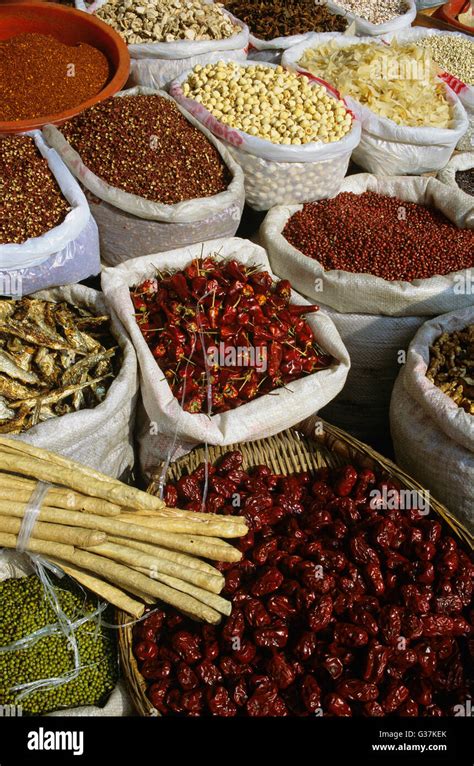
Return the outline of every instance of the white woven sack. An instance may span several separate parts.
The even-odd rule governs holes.
[[[31,238],[20,244],[0,244],[0,272],[22,269],[39,266],[55,254],[67,254],[74,246],[75,241],[82,235],[84,240],[85,231],[90,221],[90,210],[84,195],[77,182],[73,177],[56,152],[46,146],[40,131],[34,131],[24,134],[32,137],[40,153],[46,160],[50,169],[71,209],[66,215],[64,221],[52,229],[37,237]],[[87,246],[98,255],[98,246],[97,239],[89,227],[87,234],[89,238]]]
[[[103,707],[91,706],[86,706],[74,708],[62,709],[45,714],[48,717],[106,717],[131,715],[133,711],[133,705],[131,701],[124,681],[120,679]],[[13,578],[28,576],[34,572],[29,559],[27,555],[17,553],[3,548],[0,552],[0,582]]]
[[[438,180],[459,190],[460,188],[456,181],[456,172],[474,169],[474,152],[465,152],[453,156],[445,168],[438,173],[437,176]]]
[[[387,34],[394,32],[398,32],[411,26],[416,17],[417,12],[415,0],[406,0],[406,12],[386,22],[379,24],[374,24],[361,17],[349,12],[335,2],[329,0],[327,3],[328,9],[336,12],[343,13],[351,22],[355,23],[355,31],[356,35],[373,36]]]
[[[226,240],[217,240],[154,256],[146,256],[103,271],[102,282],[107,303],[118,315],[130,334],[139,360],[143,406],[147,421],[139,423],[140,464],[143,471],[148,474],[159,460],[171,456],[175,459],[197,444],[204,442],[219,445],[224,445],[266,437],[282,431],[314,413],[336,396],[343,387],[350,365],[348,354],[331,320],[321,312],[307,319],[323,349],[334,357],[335,361],[329,369],[315,373],[288,385],[287,389],[281,389],[252,401],[234,410],[212,416],[185,412],[173,395],[168,383],[161,374],[136,322],[128,288],[154,275],[157,269],[181,269],[194,258],[219,253],[219,258],[234,258],[245,264],[253,264],[271,272],[265,250],[246,240],[231,238]],[[293,292],[292,302],[301,305],[308,302]],[[150,435],[150,421],[155,430]]]
[[[354,120],[351,131],[339,141],[331,143],[313,142],[302,145],[288,145],[278,144],[229,127],[217,120],[202,104],[185,96],[180,85],[189,77],[189,70],[175,80],[170,87],[170,93],[177,101],[225,144],[244,171],[246,202],[256,210],[266,210],[277,204],[291,204],[308,199],[310,193],[314,200],[336,195],[346,173],[351,155],[359,143],[361,134],[361,127],[358,120]],[[247,61],[243,67],[262,66],[275,68],[276,64]],[[328,89],[328,95],[336,97],[333,89]]]
[[[425,376],[429,362],[429,348],[442,333],[463,329],[474,322],[474,306],[461,311],[449,313],[426,322],[419,330],[410,345],[406,365],[400,373],[393,391],[390,412],[391,430],[397,461],[401,467],[432,492],[435,497],[446,505],[458,519],[474,532],[474,418],[461,408]]]
[[[446,97],[452,106],[453,116],[451,128],[417,127],[400,126],[392,120],[378,115],[350,96],[345,96],[346,103],[362,124],[362,133],[359,145],[354,149],[353,160],[361,167],[370,172],[381,175],[421,174],[438,170],[446,165],[457,144],[469,128],[469,121],[464,107],[456,93],[445,83]],[[285,52],[282,58],[282,65],[314,78],[311,74],[297,64],[308,48],[314,48],[327,43],[331,38],[340,48],[360,43],[374,43],[373,37],[353,37],[331,33],[323,34],[314,34],[310,40]]]
[[[269,211],[260,230],[261,243],[267,250],[273,271],[282,278],[289,278],[297,290],[316,302],[320,302],[343,313],[357,313],[393,316],[432,316],[469,306],[473,299],[458,289],[459,282],[468,276],[466,271],[411,282],[389,281],[364,273],[359,274],[338,270],[325,271],[319,262],[306,256],[295,248],[283,237],[282,232],[289,218],[303,207],[299,206],[280,206]],[[411,177],[378,177],[368,174],[357,174],[345,178],[340,191],[359,194],[369,190],[410,202],[434,205],[459,227],[474,229],[474,198],[461,191],[450,188],[433,178]]]
[[[116,478],[129,471],[134,464],[133,433],[138,386],[137,365],[135,351],[121,323],[112,314],[110,326],[120,348],[122,359],[120,370],[110,386],[103,402],[93,409],[86,409],[42,422],[22,434],[10,437],[57,453]],[[110,314],[101,293],[81,285],[74,285],[36,293],[33,297],[56,302],[65,301],[88,310],[97,315]]]
[[[465,109],[469,122],[469,127],[466,133],[462,136],[457,145],[457,150],[470,151],[474,150],[474,85],[466,84],[450,73],[446,72],[440,76],[458,96]],[[384,38],[389,41],[395,37],[400,42],[410,42],[432,36],[441,36],[458,37],[463,38],[474,44],[472,36],[466,35],[461,32],[432,29],[422,27],[405,30],[399,34],[384,36]]]
[[[267,214],[259,233],[261,244],[267,249],[272,269],[279,277],[289,279],[296,289],[313,302],[322,304],[336,326],[351,356],[351,368],[344,391],[324,410],[324,417],[365,441],[379,447],[388,431],[388,413],[391,393],[403,355],[414,335],[426,317],[472,304],[472,291],[454,290],[472,282],[469,270],[452,275],[408,282],[398,281],[390,282],[378,277],[335,270],[325,271],[319,263],[296,249],[281,235],[286,223],[295,212],[301,210],[301,206],[277,206]],[[461,192],[443,188],[438,180],[422,178],[378,178],[365,173],[345,178],[341,191],[360,193],[369,190],[415,202],[432,202],[454,221],[474,228],[474,199]]]
[[[181,40],[170,42],[162,42],[135,44],[128,45],[131,61],[129,83],[133,85],[139,85],[156,89],[165,88],[184,71],[198,64],[214,63],[219,60],[235,60],[244,61],[247,57],[249,38],[249,31],[247,26],[227,11],[225,11],[235,24],[239,26],[242,30],[231,37],[219,40],[203,40],[199,41]],[[75,0],[75,8],[94,14],[108,0],[98,0],[90,5],[86,5],[83,0]]]
[[[49,144],[55,148],[66,165],[90,193],[88,197],[91,209],[99,228],[102,259],[109,265],[114,265],[128,259],[222,236],[232,236],[238,228],[244,204],[244,183],[242,170],[222,144],[199,122],[177,105],[178,109],[194,127],[202,132],[219,153],[231,174],[231,182],[226,190],[210,197],[190,199],[173,205],[154,202],[109,185],[88,168],[57,127],[49,125],[42,130]],[[171,97],[165,92],[142,87],[138,87],[119,92],[116,97],[140,95],[157,95],[171,101]]]

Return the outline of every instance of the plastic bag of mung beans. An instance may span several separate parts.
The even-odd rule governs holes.
[[[244,171],[246,202],[256,210],[267,210],[277,204],[293,204],[308,199],[319,199],[332,196],[337,193],[347,170],[351,154],[359,144],[361,133],[361,126],[358,119],[353,120],[351,130],[341,139],[331,143],[313,142],[300,145],[277,144],[273,142],[227,126],[214,117],[201,103],[185,96],[181,86],[192,72],[188,71],[175,80],[170,87],[170,94],[188,111],[221,140]],[[265,62],[249,61],[239,66],[261,66],[276,68],[275,64]],[[330,97],[339,98],[332,88],[321,81]]]
[[[451,312],[429,320],[418,330],[409,347],[406,363],[400,372],[394,387],[390,410],[391,432],[397,460],[400,466],[424,486],[474,533],[474,418],[425,376],[430,360],[430,348],[442,334],[464,329],[474,323],[474,307],[460,311]],[[471,375],[469,369],[464,375]]]
[[[462,77],[455,72],[444,71],[440,76],[458,97],[466,112],[469,122],[469,127],[465,134],[459,140],[456,148],[461,151],[474,151],[474,81],[464,82]],[[464,41],[470,45],[472,49],[470,56],[467,50],[458,54],[464,61],[458,63],[460,73],[466,65],[472,67],[471,62],[474,56],[474,37],[455,31],[445,31],[420,27],[420,28],[405,30],[397,35],[384,35],[384,39],[388,41],[394,38],[399,42],[415,42],[428,38],[439,38],[443,40],[447,38],[453,38]],[[450,67],[441,67],[445,70]]]
[[[469,126],[468,116],[460,99],[453,89],[445,82],[446,98],[451,107],[452,120],[449,128],[424,127],[411,127],[397,124],[394,120],[379,115],[350,96],[345,96],[346,103],[361,123],[362,129],[360,142],[354,149],[352,159],[363,169],[378,175],[417,175],[438,170],[445,166],[456,146],[466,133]],[[314,49],[333,41],[338,47],[347,47],[359,44],[375,44],[383,42],[370,37],[355,37],[326,33],[313,35],[311,39],[286,51],[282,58],[282,65],[303,74],[314,76],[298,63],[307,49]]]
[[[62,222],[42,235],[29,239],[20,244],[12,243],[0,244],[0,295],[9,294],[9,284],[17,285],[22,283],[21,294],[48,287],[54,284],[65,284],[75,281],[73,272],[77,272],[80,280],[98,273],[100,267],[97,229],[91,221],[90,210],[86,199],[78,184],[54,149],[48,148],[39,130],[25,134],[33,139],[40,154],[46,161],[70,209]],[[42,267],[47,262],[58,271],[48,274]],[[42,189],[34,189],[33,193],[39,196]],[[72,270],[70,260],[74,257],[76,261]]]
[[[132,713],[132,705],[124,684],[123,680],[119,679],[115,686],[109,694],[102,707],[96,705],[76,707],[63,708],[44,714],[51,717],[60,716],[71,717],[75,716],[88,717],[95,717],[124,716]],[[3,549],[0,553],[0,584],[9,580],[27,577],[35,573],[30,557],[26,554],[20,554],[15,551]],[[21,715],[28,707],[28,694],[23,699],[19,699],[17,705],[10,706],[11,715]],[[98,620],[91,617],[90,622],[94,636],[100,624],[100,615]],[[57,575],[62,574],[57,566],[53,568]],[[65,576],[65,582],[66,586],[71,582],[69,577]],[[2,678],[2,686],[5,687],[5,678]],[[45,563],[41,558],[40,560],[44,567]],[[58,586],[61,587],[61,580]]]
[[[365,273],[355,273],[338,270],[325,271],[321,263],[307,256],[289,243],[282,233],[292,215],[302,209],[302,205],[274,207],[267,215],[260,229],[259,240],[267,250],[272,270],[281,278],[288,278],[296,290],[311,300],[322,305],[336,326],[351,356],[351,367],[345,388],[323,412],[326,419],[379,448],[386,439],[391,391],[411,339],[426,318],[471,305],[472,296],[469,290],[457,290],[458,283],[470,283],[469,270],[412,282],[390,281]],[[474,229],[474,199],[459,190],[453,190],[433,178],[409,177],[379,177],[368,174],[358,174],[345,179],[339,192],[361,193],[371,191],[412,202],[432,204],[460,227]]]
[[[154,202],[110,185],[91,171],[61,133],[61,128],[49,125],[43,129],[46,139],[57,151],[67,166],[84,186],[91,211],[99,228],[101,257],[106,264],[114,265],[135,257],[167,250],[215,238],[233,236],[239,225],[245,200],[243,173],[240,167],[223,145],[195,119],[178,106],[179,110],[194,127],[203,133],[220,154],[231,175],[231,180],[226,190],[212,196],[170,204]],[[157,95],[175,103],[167,93],[144,87],[135,87],[118,93],[115,97],[132,97],[136,95]]]
[[[240,30],[230,37],[216,40],[194,40],[186,39],[169,42],[150,42],[138,44],[129,44],[128,48],[131,58],[129,84],[159,89],[165,88],[184,71],[198,64],[212,63],[221,60],[235,60],[244,61],[247,57],[249,38],[249,31],[247,26],[228,12],[224,10],[226,14]],[[107,3],[107,0],[98,0],[90,5],[86,4],[83,0],[75,0],[76,8],[87,12],[94,13]]]
[[[116,478],[127,476],[134,464],[133,433],[138,392],[137,360],[133,346],[121,322],[112,313],[109,325],[120,349],[121,358],[119,371],[112,381],[104,399],[94,408],[80,410],[46,420],[18,435],[8,437],[50,450]],[[55,302],[66,302],[101,316],[111,314],[105,303],[102,293],[82,285],[73,285],[39,292],[30,297]]]
[[[264,249],[246,240],[235,238],[216,240],[161,254],[135,259],[114,268],[103,269],[102,284],[107,303],[119,317],[129,333],[138,355],[141,380],[141,399],[137,432],[140,466],[145,475],[150,475],[160,460],[174,460],[188,452],[199,443],[225,445],[267,437],[298,423],[329,402],[343,387],[350,365],[348,354],[332,321],[322,312],[306,316],[306,321],[315,333],[318,343],[333,359],[330,367],[306,376],[231,410],[211,416],[185,411],[175,396],[145,340],[135,318],[135,311],[130,296],[130,288],[156,275],[157,270],[180,270],[196,258],[216,255],[223,260],[234,259],[248,266],[253,265],[272,274]],[[298,293],[292,292],[292,304],[302,305],[307,303]]]

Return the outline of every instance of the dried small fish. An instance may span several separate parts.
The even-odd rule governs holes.
[[[7,352],[3,350],[0,350],[0,372],[12,378],[19,380],[24,383],[35,385],[41,385],[41,382],[37,375],[24,369],[17,364],[15,358]]]
[[[105,316],[94,316],[85,309],[73,306],[65,302],[59,303],[31,298],[16,300],[0,299],[0,433],[19,434],[44,421],[87,408],[93,408],[102,402],[118,369],[120,350],[110,332],[110,319]]]

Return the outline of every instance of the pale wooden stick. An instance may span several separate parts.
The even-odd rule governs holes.
[[[32,530],[31,537],[47,541],[67,544],[83,548],[88,548],[93,547],[105,542],[107,538],[106,533],[87,529],[37,521]],[[0,531],[9,533],[18,534],[21,528],[22,520],[16,517],[12,518],[5,516],[0,516]]]
[[[107,536],[108,541],[129,547],[153,556],[158,556],[194,569],[198,569],[202,571],[224,579],[222,573],[210,564],[197,557],[171,550],[158,546],[145,543],[127,538],[111,535]]]
[[[83,586],[92,591],[101,598],[138,619],[144,614],[145,608],[144,604],[132,599],[124,592],[104,581],[91,575],[79,568],[55,558],[49,557],[49,560],[57,565],[67,574]]]
[[[129,537],[143,542],[154,543],[173,550],[177,550],[215,560],[234,562],[239,561],[243,555],[236,548],[216,538],[210,538],[202,536],[190,536],[165,532],[160,532],[136,525],[118,521],[114,518],[99,517],[93,514],[84,514],[58,509],[47,508],[40,510],[39,516],[41,520],[94,529],[115,535]],[[14,503],[6,501],[0,501],[0,515],[9,515],[19,517],[23,517],[25,509]]]
[[[190,595],[224,615],[229,616],[232,610],[232,603],[228,601],[220,596],[198,587],[172,576],[167,575],[163,573],[157,572],[153,578],[177,590]],[[147,569],[140,566],[135,566],[134,569],[145,574],[147,573]]]
[[[161,600],[190,615],[199,620],[203,620],[216,625],[222,617],[219,613],[190,596],[179,592],[163,584],[158,583],[142,574],[102,557],[88,552],[75,549],[71,546],[31,539],[27,550],[60,559],[100,575],[102,579],[122,585],[127,589],[129,585]],[[17,545],[17,536],[4,533],[0,533],[0,546],[16,549]]]
[[[239,524],[219,523],[219,516],[213,522],[206,520],[201,520],[197,518],[192,520],[176,518],[177,519],[167,519],[156,517],[151,518],[141,516],[137,518],[132,514],[121,513],[120,518],[121,522],[137,524],[147,528],[178,533],[187,534],[206,535],[212,537],[216,537],[233,538],[245,536],[248,530],[244,524]]]
[[[47,491],[42,502],[42,507],[53,507],[76,511],[97,513],[97,515],[112,516],[118,516],[121,512],[120,506],[95,498],[87,498],[72,490],[53,487]],[[38,483],[34,481],[29,482],[25,485],[15,486],[14,483],[4,482],[0,475],[0,499],[5,500],[15,500],[21,502],[28,502],[35,487]]]
[[[169,575],[194,584],[206,590],[219,594],[223,586],[223,580],[196,569],[191,568],[176,564],[168,560],[141,552],[123,545],[114,544],[108,541],[94,547],[92,553],[105,556],[121,563],[134,567],[139,566],[146,570],[149,577],[155,580],[154,571]]]

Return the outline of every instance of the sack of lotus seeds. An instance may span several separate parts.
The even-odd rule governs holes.
[[[106,622],[113,624],[114,614],[109,607],[84,591],[67,576],[60,577],[42,564],[38,571],[27,555],[4,550],[0,554],[0,706],[23,715],[44,715],[56,710],[59,715],[110,715],[125,714],[128,708],[123,704],[123,696],[117,684],[119,674],[116,631],[105,626]]]

